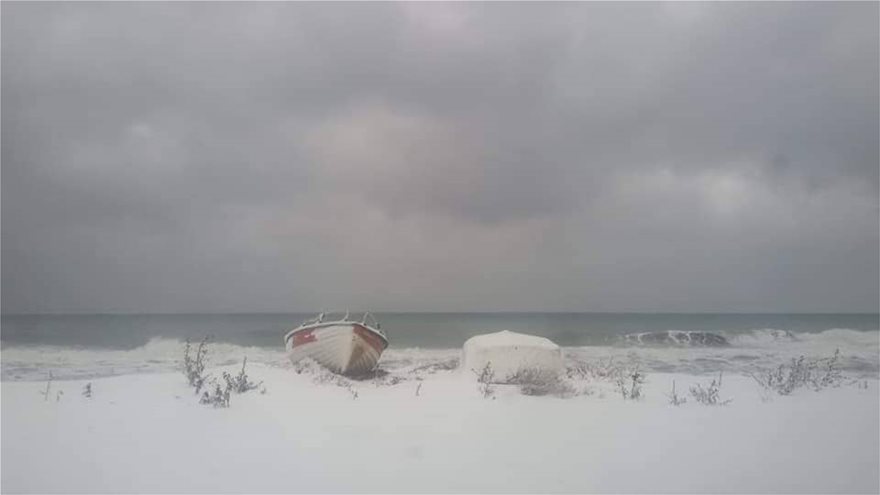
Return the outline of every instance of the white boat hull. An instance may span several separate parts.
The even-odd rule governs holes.
[[[333,322],[312,325],[298,328],[285,335],[285,345],[290,361],[294,363],[309,357],[334,372],[349,375],[364,374],[374,369],[382,353],[388,344],[387,339],[376,331],[361,323],[349,322]]]

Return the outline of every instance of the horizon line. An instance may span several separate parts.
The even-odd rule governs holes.
[[[618,315],[631,314],[654,315],[880,315],[880,311],[701,311],[649,311],[641,310],[625,311],[561,310],[521,310],[437,311],[411,310],[405,311],[383,310],[367,312],[378,314],[553,314],[595,314]],[[77,311],[71,312],[0,312],[0,316],[153,316],[220,315],[286,315],[319,314],[322,310],[298,310],[294,311],[223,311],[131,312],[126,311],[116,312]],[[344,313],[346,310],[336,311],[325,311],[327,313]],[[352,310],[351,313],[363,313],[365,310]]]

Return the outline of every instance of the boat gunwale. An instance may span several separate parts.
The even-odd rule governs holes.
[[[383,350],[389,346],[389,342],[388,338],[376,329],[368,325],[363,323],[344,320],[340,320],[336,321],[332,321],[316,323],[311,324],[298,327],[285,334],[284,339],[285,346],[293,335],[301,331],[309,330],[313,330],[325,327],[334,326],[349,326],[353,328],[356,326],[360,326],[373,334],[381,338],[384,344]]]

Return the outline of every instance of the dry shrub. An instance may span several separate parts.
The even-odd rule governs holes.
[[[416,374],[424,372],[428,374],[433,374],[439,371],[451,371],[457,369],[459,365],[459,360],[456,358],[452,358],[447,360],[425,364],[416,367],[411,370],[411,373]]]
[[[846,378],[840,368],[840,352],[838,348],[830,358],[817,358],[807,359],[803,355],[797,358],[792,358],[790,362],[781,364],[775,369],[762,369],[749,375],[765,390],[776,392],[780,395],[788,395],[800,388],[811,388],[818,391],[828,387],[839,387]]]
[[[191,344],[188,338],[185,342],[184,353],[184,372],[190,386],[194,387],[196,395],[200,392],[208,378],[205,374],[205,370],[207,362],[208,344],[210,336],[206,335],[198,345],[195,356],[191,356]]]
[[[487,362],[485,366],[480,371],[472,370],[478,377],[479,388],[478,388],[483,398],[490,399],[488,398],[494,399],[494,389],[492,386],[495,374],[490,362]]]
[[[334,385],[348,391],[353,399],[357,399],[359,395],[357,390],[354,387],[350,379],[335,373],[322,366],[310,358],[306,358],[295,363],[293,367],[294,371],[298,374],[303,374],[312,376],[313,383],[324,385]]]
[[[619,392],[625,400],[638,400],[643,397],[642,390],[642,386],[645,382],[646,375],[640,371],[637,367],[626,370],[622,370],[617,376],[615,380],[615,384]]]
[[[229,407],[231,391],[231,383],[227,381],[225,388],[220,386],[219,382],[212,380],[214,387],[215,388],[211,391],[206,390],[201,397],[199,403],[207,405],[211,405],[216,408],[225,408]]]
[[[681,405],[687,402],[687,398],[677,395],[676,389],[675,380],[673,380],[672,385],[672,389],[671,394],[668,395],[670,403],[675,406]]]
[[[518,385],[522,394],[532,396],[542,396],[551,395],[559,397],[570,397],[575,395],[576,391],[574,387],[560,377],[558,373],[550,370],[534,367],[529,368],[521,368],[514,374],[508,378],[507,383]]]
[[[225,371],[221,374],[226,385],[222,385],[218,380],[205,373],[207,365],[208,345],[211,336],[205,336],[196,348],[195,355],[192,355],[192,347],[188,338],[184,347],[184,366],[183,371],[190,386],[194,388],[196,396],[202,392],[199,402],[202,404],[211,405],[215,407],[229,407],[231,392],[242,393],[258,388],[262,382],[256,384],[251,382],[246,372],[247,356],[244,357],[242,368],[235,377]],[[213,389],[201,391],[209,383],[213,385]],[[265,388],[260,392],[265,394]]]
[[[236,393],[243,393],[257,388],[263,383],[261,382],[256,384],[250,381],[245,371],[247,359],[245,355],[242,367],[238,375],[234,377],[228,373],[224,372],[222,376],[231,390]]]
[[[615,361],[613,357],[609,357],[591,362],[580,362],[566,368],[566,376],[573,380],[582,380],[590,382],[604,382],[611,383],[619,394],[626,400],[637,400],[643,397],[642,386],[645,382],[647,375],[641,371],[638,362],[631,356],[628,362]],[[582,394],[591,395],[596,391],[591,388],[585,388]],[[604,398],[604,392],[600,390],[599,396]]]
[[[690,388],[690,395],[699,403],[705,405],[726,405],[733,401],[731,399],[721,400],[719,396],[722,380],[723,372],[720,372],[717,380],[713,379],[709,385],[705,387],[698,383],[694,385]]]
[[[588,362],[578,363],[573,366],[567,367],[566,373],[569,378],[573,378],[584,379],[594,381],[615,381],[621,375],[625,373],[626,364],[615,362],[613,356],[606,359],[600,359],[595,362]]]

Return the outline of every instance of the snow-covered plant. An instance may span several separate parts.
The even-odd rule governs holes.
[[[840,367],[840,351],[838,347],[832,357],[824,360],[819,360],[818,378],[814,380],[814,387],[818,389],[830,386],[838,386],[845,378]]]
[[[349,385],[348,380],[341,376],[334,373],[329,370],[318,365],[314,367],[307,367],[303,369],[302,373],[308,374],[312,374],[312,380],[314,383],[323,385],[328,384],[332,384],[343,387]]]
[[[223,377],[233,392],[238,393],[244,393],[250,390],[258,388],[263,383],[256,384],[250,381],[245,370],[247,359],[245,355],[241,371],[234,377],[228,373],[224,372]]]
[[[480,371],[472,370],[478,376],[479,390],[482,396],[487,399],[490,398],[494,399],[494,389],[491,385],[494,379],[495,373],[491,366],[491,362],[487,362],[485,366]]]
[[[414,367],[410,372],[410,374],[418,375],[422,373],[430,374],[434,374],[439,371],[448,371],[455,370],[459,365],[459,360],[456,358],[452,358],[446,360],[429,363]]]
[[[40,393],[44,396],[44,401],[48,401],[48,398],[53,378],[51,371],[49,373],[49,378],[48,378],[45,391]]]
[[[564,380],[556,373],[552,371],[535,367],[521,368],[515,373],[508,378],[507,383],[516,384],[519,386],[521,393],[525,395],[538,396],[552,395],[560,397],[571,397],[576,391],[574,387]]]
[[[293,370],[298,374],[309,374],[314,375],[327,370],[310,358],[306,358],[301,360],[300,360],[293,364]]]
[[[606,359],[600,359],[593,363],[586,362],[567,367],[566,372],[568,378],[574,378],[605,381],[616,381],[618,377],[626,373],[626,366],[622,363],[615,362],[613,356]]]
[[[733,401],[731,399],[721,400],[719,394],[722,382],[722,376],[723,372],[720,372],[717,381],[713,378],[710,384],[705,387],[698,383],[690,388],[690,395],[699,403],[705,405],[726,405]]]
[[[247,357],[245,355],[240,372],[234,376],[226,372],[221,375],[223,384],[205,372],[207,364],[208,346],[210,336],[206,335],[198,345],[193,356],[191,342],[187,339],[184,346],[184,363],[183,371],[190,386],[194,387],[196,395],[201,394],[199,403],[218,407],[229,407],[231,392],[242,393],[261,387],[262,382],[255,383],[250,380],[246,372]],[[203,390],[209,384],[214,387],[210,390]],[[260,392],[265,394],[265,386]],[[87,392],[91,393],[90,383]]]
[[[762,369],[749,375],[764,389],[775,392],[780,395],[789,395],[798,388],[809,387],[817,391],[827,387],[838,387],[846,379],[840,368],[840,352],[838,348],[830,358],[807,359],[804,355],[797,358],[792,358],[790,362],[781,364],[775,369]]]
[[[566,373],[568,379],[607,382],[613,384],[615,390],[626,400],[638,400],[643,396],[642,387],[646,379],[646,374],[640,370],[637,356],[630,356],[628,361],[615,361],[614,356],[592,362],[577,363],[573,366],[567,366]],[[600,388],[599,393],[600,398],[605,395]]]
[[[232,385],[228,380],[224,389],[217,380],[213,380],[214,390],[210,392],[206,390],[203,394],[200,400],[200,404],[211,405],[216,408],[221,407],[225,408],[229,407],[231,391],[232,391]]]
[[[353,399],[358,399],[359,395],[357,390],[350,381],[339,380],[336,381],[336,385],[345,389],[350,393]]]
[[[687,398],[680,396],[676,393],[676,389],[675,380],[673,380],[672,385],[672,389],[671,394],[668,395],[670,403],[675,406],[678,406],[687,402]]]
[[[352,382],[351,377],[346,377],[333,372],[310,359],[304,359],[294,364],[294,370],[299,374],[311,375],[313,383],[323,385],[334,385],[347,390],[351,395],[353,399],[357,399],[359,395]]]
[[[383,370],[381,374],[377,374],[373,377],[372,382],[376,387],[387,386],[394,386],[409,380],[409,378],[404,376],[394,375]]]
[[[191,344],[188,338],[185,342],[184,353],[184,371],[190,386],[195,387],[195,393],[198,395],[208,378],[205,374],[205,369],[207,362],[206,358],[208,352],[207,345],[210,337],[206,335],[199,344],[196,351],[195,356],[191,356]]]
[[[618,390],[625,400],[638,400],[642,398],[642,386],[645,382],[645,374],[642,373],[637,366],[624,373],[620,373],[617,377],[615,381]]]

